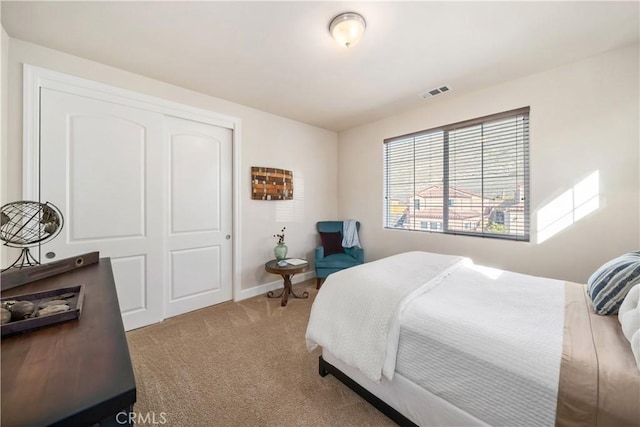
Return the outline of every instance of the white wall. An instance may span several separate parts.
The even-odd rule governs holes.
[[[1,27],[0,38],[0,205],[4,205],[7,201],[8,180],[5,174],[8,168],[7,144],[8,138],[8,51],[9,37],[3,27]],[[6,246],[0,244],[0,264],[4,266],[7,264],[9,250]]]
[[[7,151],[8,168],[2,172],[2,180],[7,182],[7,188],[2,188],[2,200],[21,200],[22,182],[22,65],[25,63],[61,72],[236,117],[241,118],[241,203],[242,209],[241,216],[241,289],[248,289],[263,284],[281,282],[280,278],[265,272],[263,264],[272,258],[276,239],[271,236],[279,232],[283,225],[287,227],[286,240],[291,256],[311,258],[316,241],[315,223],[320,220],[335,219],[337,214],[337,133],[308,125],[241,105],[208,96],[91,61],[15,39],[9,39],[8,70],[8,83],[2,89],[8,88],[8,140],[2,142],[2,149]],[[250,201],[250,166],[264,166],[288,169],[294,171],[294,201]]]
[[[403,251],[420,250],[469,256],[479,263],[531,274],[570,280],[584,283],[595,269],[605,261],[627,251],[640,249],[640,183],[638,178],[639,140],[639,47],[635,45],[468,94],[449,93],[425,102],[423,107],[340,133],[338,146],[339,172],[339,213],[341,217],[356,218],[362,222],[361,238],[368,261]],[[382,228],[383,188],[383,139],[530,105],[530,163],[531,243],[413,231],[386,230]],[[536,212],[595,170],[600,174],[600,208],[542,243],[537,243]]]

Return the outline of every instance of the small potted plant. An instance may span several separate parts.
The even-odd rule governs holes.
[[[280,234],[276,234],[272,235],[278,239],[276,247],[274,249],[274,254],[277,261],[285,260],[287,253],[288,249],[285,243],[285,233],[286,227],[283,227]]]

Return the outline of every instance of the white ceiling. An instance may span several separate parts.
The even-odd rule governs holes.
[[[639,43],[639,2],[238,2],[87,2],[20,2],[2,1],[2,25],[11,37],[31,42],[187,88],[335,131],[346,129],[442,98],[420,99],[418,93],[446,84],[453,88],[450,93],[472,90],[567,63],[621,46]],[[367,20],[367,30],[360,44],[348,49],[338,46],[329,35],[328,24],[335,15],[346,11],[359,11]]]

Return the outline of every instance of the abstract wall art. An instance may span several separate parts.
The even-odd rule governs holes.
[[[266,167],[251,167],[252,197],[253,200],[293,200],[293,172],[288,170]]]

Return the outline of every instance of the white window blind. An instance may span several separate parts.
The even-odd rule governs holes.
[[[494,237],[529,241],[529,107],[384,140],[384,227],[389,228]]]

